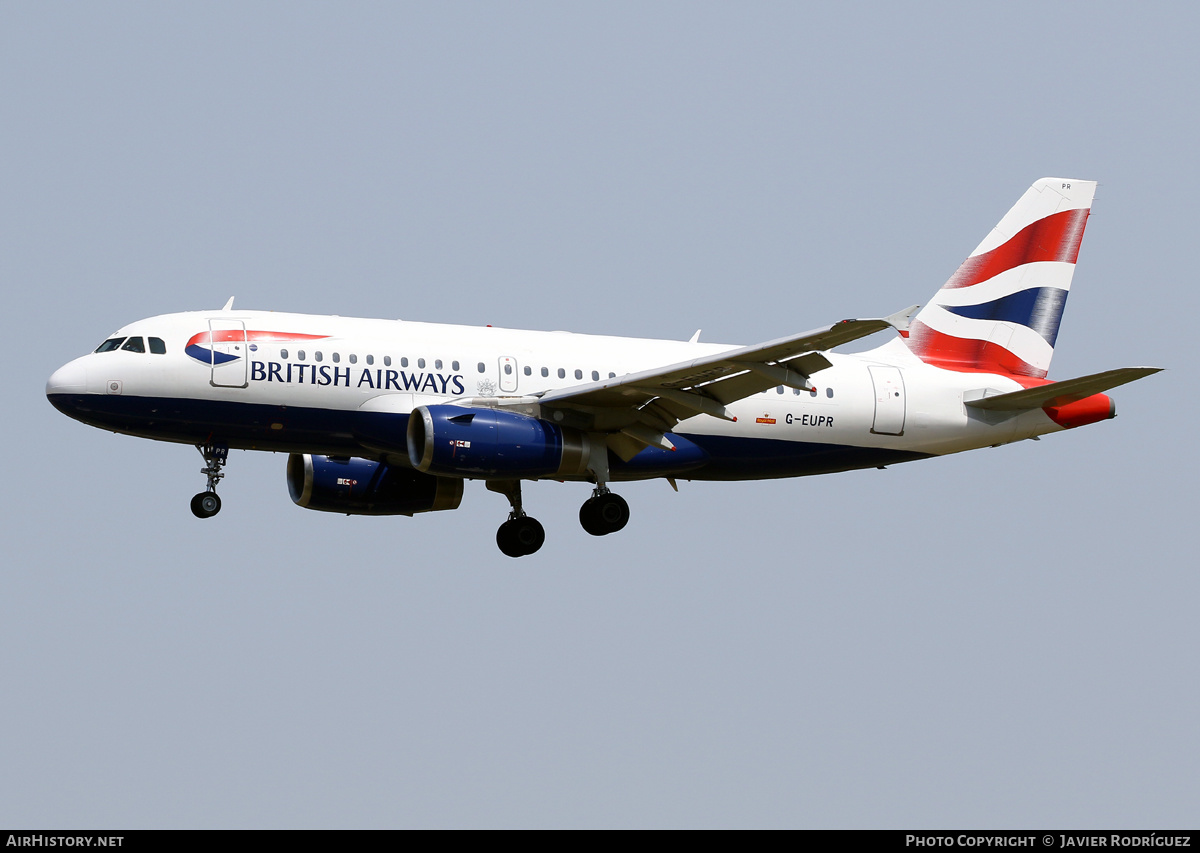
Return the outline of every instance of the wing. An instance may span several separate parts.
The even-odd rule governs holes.
[[[538,397],[543,416],[580,429],[614,433],[608,445],[623,458],[630,458],[647,445],[674,448],[664,434],[684,419],[703,414],[734,421],[727,404],[780,385],[810,390],[809,376],[832,365],[821,352],[892,327],[904,329],[918,305],[887,318],[846,320],[829,327],[637,373],[546,392]]]

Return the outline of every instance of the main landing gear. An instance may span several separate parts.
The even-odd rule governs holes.
[[[221,510],[221,501],[215,490],[218,482],[224,475],[220,469],[227,463],[228,449],[227,445],[196,445],[207,465],[200,471],[207,476],[206,491],[196,494],[191,501],[191,511],[197,517],[203,519],[216,515]]]
[[[601,536],[616,532],[625,527],[630,517],[630,510],[625,500],[618,495],[609,491],[606,486],[600,485],[593,491],[593,496],[582,505],[579,512],[579,520],[585,531],[594,536]]]
[[[628,505],[624,499],[608,490],[607,483],[610,478],[608,463],[608,453],[606,449],[589,457],[589,471],[592,475],[595,486],[591,497],[580,507],[579,518],[581,525],[586,532],[594,536],[601,536],[616,532],[624,528],[629,521],[630,513]]]
[[[520,480],[489,480],[486,485],[488,489],[505,495],[510,502],[511,510],[507,521],[498,528],[496,536],[497,545],[504,554],[513,558],[536,553],[545,542],[544,528],[537,520],[525,514],[522,505]],[[616,532],[624,528],[629,521],[630,513],[628,505],[622,497],[609,491],[605,485],[599,485],[593,492],[593,496],[582,505],[579,514],[581,525],[590,535],[601,536]]]
[[[512,508],[508,520],[498,528],[496,536],[497,545],[504,554],[514,558],[535,553],[541,548],[545,540],[544,528],[537,520],[525,514],[522,507],[520,480],[511,481],[488,481],[487,485],[489,489],[504,494],[508,499]]]

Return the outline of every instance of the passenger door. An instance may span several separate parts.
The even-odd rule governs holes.
[[[219,387],[236,387],[243,388],[248,386],[248,353],[245,325],[242,320],[210,319],[211,385]]]
[[[895,435],[903,435],[906,409],[904,385],[900,368],[885,366],[869,366],[875,397],[874,421],[871,432],[876,434]]]

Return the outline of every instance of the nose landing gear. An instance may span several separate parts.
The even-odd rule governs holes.
[[[192,498],[190,506],[193,514],[200,519],[210,518],[221,510],[221,501],[215,490],[218,482],[224,475],[220,469],[227,463],[228,449],[227,445],[196,445],[198,451],[202,454],[206,464],[200,471],[207,476],[206,491],[197,494]]]

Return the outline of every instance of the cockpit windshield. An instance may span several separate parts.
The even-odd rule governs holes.
[[[119,349],[125,351],[137,353],[147,353],[146,341],[149,345],[148,351],[153,354],[165,354],[167,351],[165,343],[162,338],[154,337],[144,338],[140,336],[120,337],[108,339],[93,351],[99,353],[111,352]]]
[[[109,352],[118,349],[125,339],[126,338],[112,338],[103,342],[94,352],[98,353]]]

